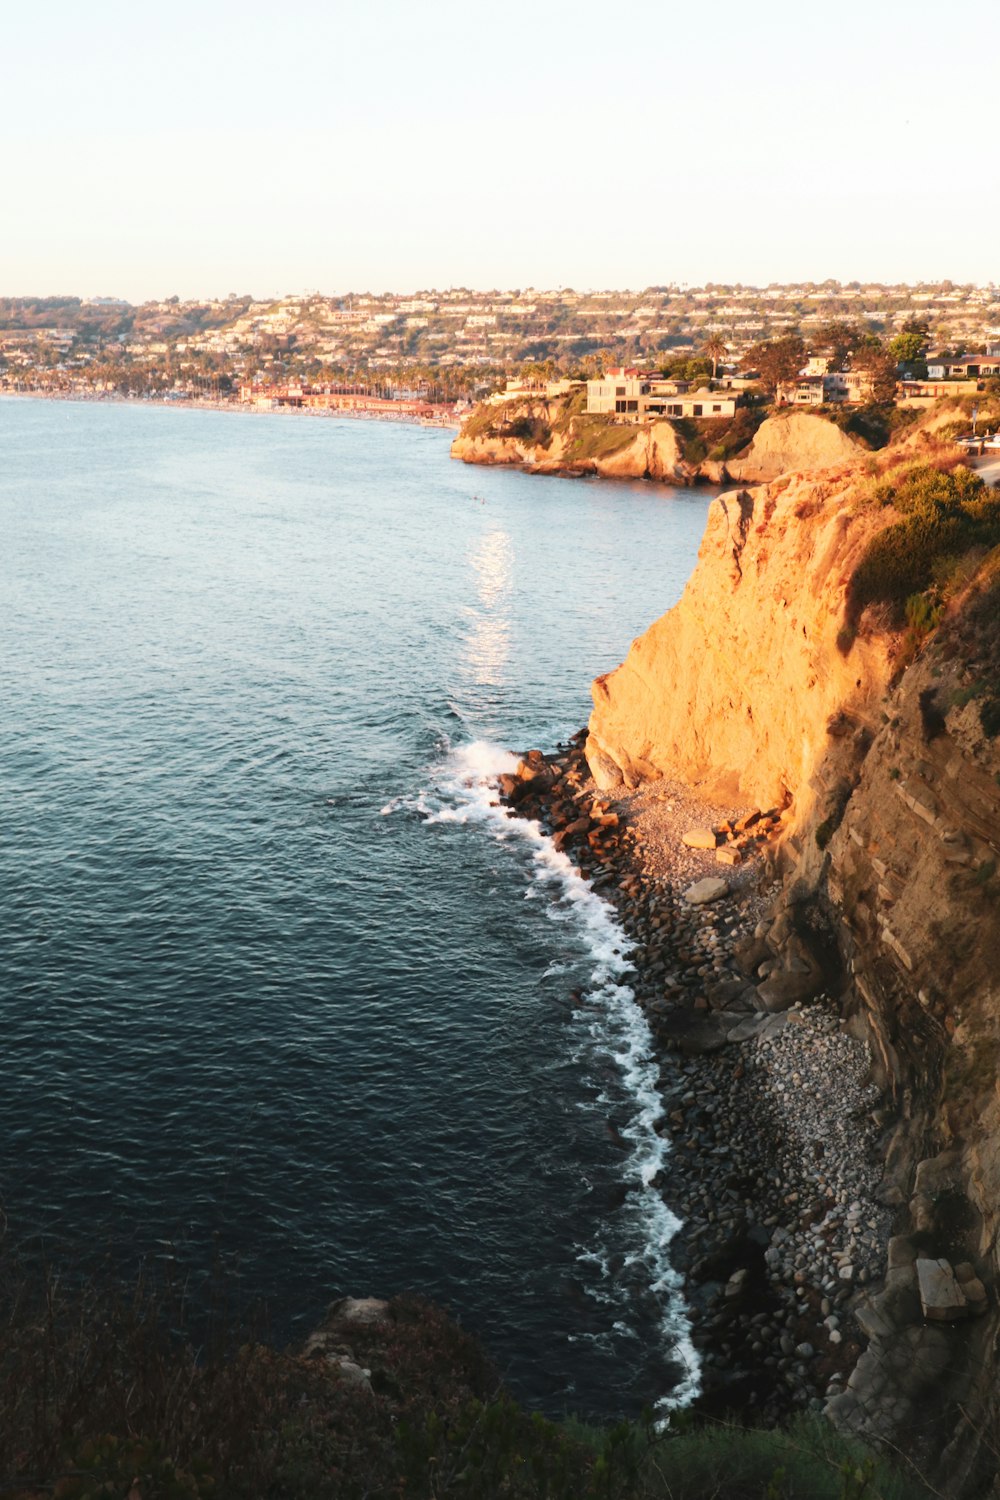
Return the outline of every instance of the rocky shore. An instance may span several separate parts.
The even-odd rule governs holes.
[[[885,1121],[866,1043],[844,1029],[832,998],[820,990],[808,963],[795,963],[795,933],[773,933],[764,914],[776,893],[773,851],[783,826],[781,808],[705,807],[683,786],[660,780],[611,798],[597,792],[582,753],[582,734],[550,756],[532,750],[500,785],[501,798],[519,815],[537,819],[616,912],[633,946],[633,988],[661,1050],[662,1130],[673,1142],[669,1166],[659,1187],[684,1224],[671,1253],[685,1275],[695,1343],[703,1363],[702,1410],[774,1422],[796,1407],[819,1408],[842,1391],[864,1345],[854,1309],[884,1264],[892,1214],[877,1198],[883,1170],[878,1145]],[[772,959],[776,942],[786,950],[781,967]]]

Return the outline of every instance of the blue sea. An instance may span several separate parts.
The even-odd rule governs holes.
[[[709,500],[704,491],[533,476],[451,462],[449,432],[346,420],[8,399],[0,402],[0,946],[0,1202],[15,1240],[39,1236],[57,1262],[107,1245],[122,1268],[169,1259],[198,1287],[220,1254],[236,1266],[245,1298],[265,1304],[278,1341],[305,1336],[334,1296],[417,1291],[441,1302],[478,1335],[517,1395],[546,1411],[611,1416],[689,1396],[698,1378],[668,1244],[676,1224],[652,1184],[670,1149],[652,1127],[660,1112],[650,1038],[627,984],[627,943],[611,914],[538,830],[495,807],[490,782],[516,748],[551,747],[587,722],[590,679],[620,662],[634,636],[678,598],[695,560]]]

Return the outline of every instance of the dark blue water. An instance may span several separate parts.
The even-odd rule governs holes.
[[[279,1336],[302,1334],[333,1295],[418,1290],[445,1303],[480,1335],[519,1393],[551,1410],[629,1411],[677,1385],[678,1296],[664,1251],[673,1226],[648,1183],[661,1158],[648,1036],[623,982],[622,942],[607,912],[536,833],[492,809],[484,779],[505,746],[550,745],[586,721],[591,677],[619,662],[633,636],[677,597],[694,561],[708,499],[659,487],[545,479],[451,463],[448,433],[342,420],[0,401],[0,573],[3,676],[0,691],[0,1201],[18,1236],[41,1231],[62,1250],[111,1240],[126,1258],[172,1251],[188,1268],[208,1266],[215,1246],[238,1254],[247,1294],[266,1299]],[[607,1120],[625,1130],[629,1155],[611,1144]],[[582,1011],[566,1002],[578,984],[590,995]]]

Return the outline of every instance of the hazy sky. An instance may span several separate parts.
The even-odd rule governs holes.
[[[475,3],[317,0],[176,0],[154,7],[131,0],[45,0],[10,8],[4,22],[4,125],[0,177],[0,294],[68,293],[146,297],[434,287],[642,286],[667,282],[953,278],[957,281],[1000,281],[1000,160],[991,137],[1000,24],[998,0],[835,0],[698,0]]]

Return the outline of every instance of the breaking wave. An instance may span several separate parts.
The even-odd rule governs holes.
[[[474,826],[497,840],[518,846],[529,863],[530,879],[524,898],[545,901],[546,916],[568,929],[580,954],[577,967],[554,960],[547,973],[575,972],[579,977],[579,1001],[571,1030],[572,1062],[595,1087],[592,1096],[579,1107],[599,1111],[609,1102],[609,1085],[626,1117],[617,1134],[626,1146],[619,1169],[626,1213],[615,1215],[615,1231],[595,1218],[593,1242],[577,1246],[577,1259],[590,1303],[601,1309],[600,1327],[573,1336],[607,1348],[639,1338],[639,1325],[652,1317],[677,1381],[657,1403],[661,1417],[690,1403],[700,1391],[700,1363],[691,1339],[681,1277],[671,1264],[668,1247],[682,1224],[663,1200],[657,1185],[669,1157],[670,1143],[656,1128],[662,1117],[658,1066],[652,1034],[629,983],[633,945],[620,925],[613,907],[598,895],[537,821],[518,816],[497,800],[497,778],[516,769],[519,758],[495,744],[480,739],[449,750],[433,770],[427,787],[411,798],[400,798],[381,809],[385,815],[403,809],[418,813],[426,823]]]

